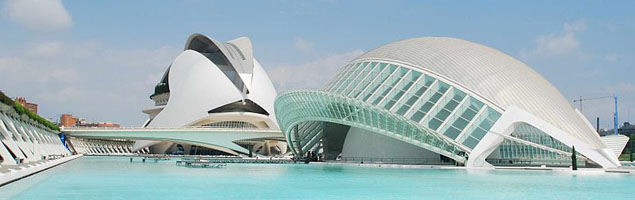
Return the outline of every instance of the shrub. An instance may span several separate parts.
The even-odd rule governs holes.
[[[0,92],[0,102],[1,102],[7,105],[13,105],[13,103],[14,103],[12,99],[8,97],[1,91]]]

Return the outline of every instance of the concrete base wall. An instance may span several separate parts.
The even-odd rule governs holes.
[[[440,159],[440,155],[408,143],[403,142],[392,138],[363,129],[354,127],[351,127],[345,139],[342,154],[343,158],[359,157],[376,158],[398,158],[417,159],[421,160],[425,159],[431,161]]]

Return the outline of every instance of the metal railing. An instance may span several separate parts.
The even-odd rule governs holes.
[[[573,161],[569,160],[541,160],[519,159],[486,159],[486,163],[487,162],[495,166],[539,166],[543,165],[548,166],[571,166]],[[578,159],[577,165],[580,166],[585,166],[585,160],[583,159]]]
[[[440,159],[414,158],[384,158],[362,157],[342,157],[335,162],[349,162],[364,163],[387,164],[407,164],[424,165],[422,164],[431,165],[453,165],[457,163],[455,161],[451,160],[444,161]]]

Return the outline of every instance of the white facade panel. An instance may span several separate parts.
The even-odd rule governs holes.
[[[272,122],[276,124],[275,129],[279,129],[275,117],[274,104],[275,98],[277,94],[276,90],[268,76],[258,61],[254,59],[254,64],[252,80],[247,82],[249,82],[252,84],[247,84],[248,89],[250,90],[250,94],[248,94],[248,98],[255,102],[255,103],[259,105],[269,113],[269,117]]]
[[[172,64],[169,75],[170,98],[164,109],[149,123],[148,127],[181,127],[208,115],[208,111],[231,102],[239,101],[243,98],[241,94],[233,84],[214,63],[210,62],[206,57],[195,51],[187,50],[177,57]]]
[[[255,123],[258,128],[264,128],[279,130],[275,116],[273,105],[277,93],[267,74],[253,57],[253,51],[250,39],[243,37],[226,42],[220,42],[201,34],[193,34],[188,39],[184,50],[172,63],[166,72],[167,76],[155,87],[155,93],[151,96],[154,101],[163,100],[156,103],[160,106],[144,110],[150,117],[145,128],[165,128],[196,127],[205,126],[211,123],[220,123],[230,121]],[[138,140],[131,150],[136,151],[146,147],[159,144],[160,141]],[[215,147],[216,150],[236,147]]]

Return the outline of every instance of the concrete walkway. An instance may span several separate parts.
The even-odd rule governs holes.
[[[20,179],[34,174],[67,162],[73,160],[82,156],[81,154],[79,155],[75,155],[67,156],[62,158],[51,160],[46,160],[35,162],[22,164],[17,166],[2,166],[0,169],[0,187]]]

